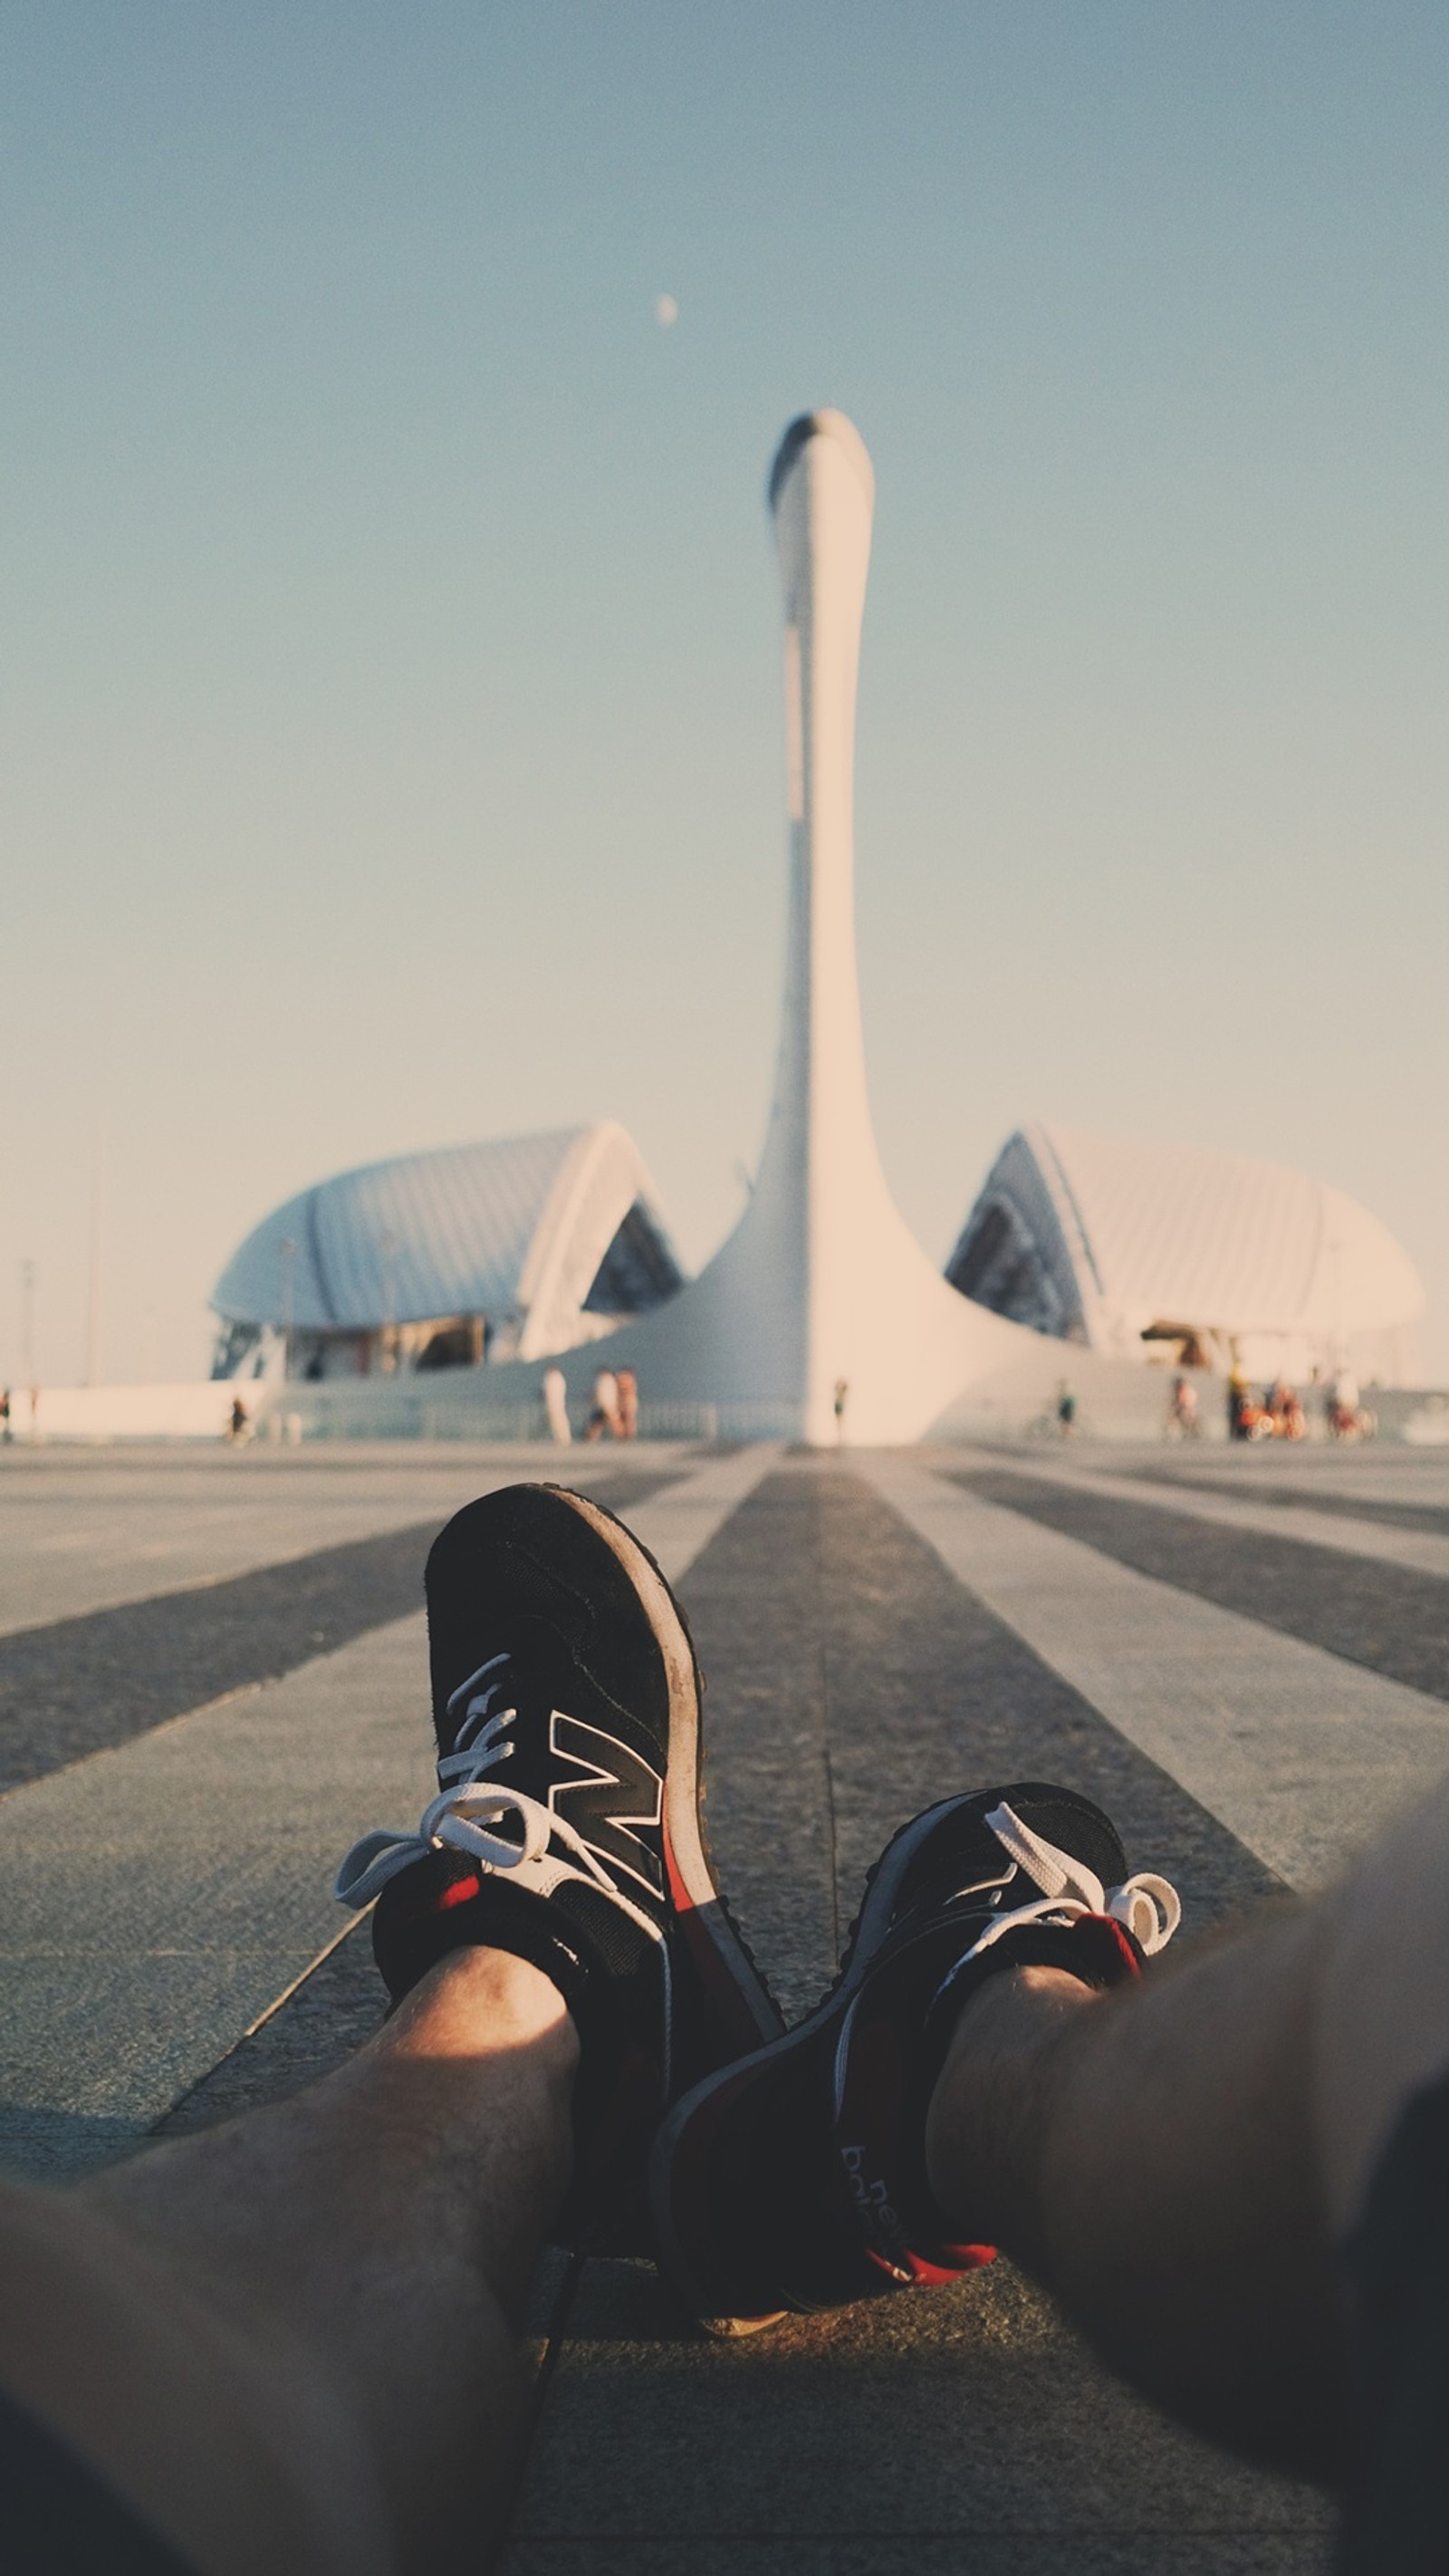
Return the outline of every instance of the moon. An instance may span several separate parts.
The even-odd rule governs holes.
[[[667,329],[673,326],[679,317],[679,306],[675,296],[666,292],[658,295],[655,301],[654,310],[656,321],[661,328]]]

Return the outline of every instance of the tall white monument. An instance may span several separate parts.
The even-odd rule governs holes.
[[[631,1361],[645,1397],[714,1401],[743,1429],[750,1416],[813,1444],[835,1440],[839,1389],[846,1437],[874,1444],[915,1440],[971,1379],[1045,1354],[1039,1338],[968,1303],[940,1276],[899,1215],[880,1166],[869,1109],[861,1029],[854,926],[853,785],[856,685],[873,511],[873,473],[861,436],[841,413],[826,410],[796,419],[782,439],[768,484],[783,583],[786,781],[790,852],[787,968],[774,1099],[756,1184],[739,1226],[698,1278],[665,1308],[577,1356],[576,1362]]]

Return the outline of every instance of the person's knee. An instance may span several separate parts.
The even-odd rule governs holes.
[[[77,2194],[33,2191],[0,2186],[0,2385],[206,2576],[245,2576],[261,2565],[278,2576],[314,2576],[334,2568],[351,2576],[385,2576],[395,2563],[376,2482],[345,2397],[266,2318],[195,2295],[165,2261]]]
[[[1389,1830],[1355,1868],[1341,1888],[1322,1901],[1322,1957],[1313,2010],[1315,2113],[1326,2207],[1334,2236],[1341,2241],[1360,2212],[1374,2169],[1411,2099],[1449,2069],[1449,1780]]]

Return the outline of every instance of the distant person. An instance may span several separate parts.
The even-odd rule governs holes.
[[[1074,1436],[1077,1407],[1075,1396],[1066,1381],[1060,1381],[1055,1410],[1059,1434],[1066,1441]]]
[[[844,1437],[844,1422],[849,1392],[849,1381],[842,1376],[836,1380],[834,1389],[833,1406],[837,1440],[841,1441]]]
[[[8,1444],[13,1437],[11,1425],[11,1403],[10,1390],[8,1386],[0,1390],[0,1442]]]
[[[249,1428],[249,1418],[244,1404],[237,1394],[232,1400],[226,1436],[233,1444],[244,1440]]]
[[[1228,1432],[1230,1440],[1247,1440],[1251,1435],[1249,1416],[1251,1409],[1247,1380],[1240,1363],[1234,1360],[1228,1380],[1227,1399]]]
[[[1174,1380],[1168,1415],[1168,1430],[1184,1438],[1196,1438],[1200,1431],[1198,1391],[1191,1380],[1182,1374]]]
[[[541,1390],[546,1414],[549,1435],[556,1445],[567,1447],[572,1443],[572,1431],[568,1412],[566,1379],[562,1370],[557,1364],[551,1364],[544,1373]]]
[[[309,1358],[303,1373],[305,1381],[309,1383],[318,1383],[323,1381],[325,1372],[321,1349],[314,1351]]]
[[[481,1327],[479,1337],[479,1365],[487,1365],[494,1333],[494,1328],[490,1320],[485,1316],[481,1321]]]
[[[625,1366],[616,1372],[617,1403],[619,1418],[619,1436],[627,1440],[636,1438],[638,1434],[638,1390],[636,1374],[632,1367]]]
[[[615,1372],[602,1367],[595,1375],[592,1394],[592,1404],[585,1435],[587,1441],[596,1442],[607,1432],[615,1439],[621,1437],[618,1384]]]
[[[1301,1440],[1306,1434],[1306,1423],[1303,1406],[1296,1389],[1280,1373],[1269,1394],[1268,1407],[1275,1435],[1286,1440]]]
[[[1364,1424],[1358,1382],[1353,1372],[1345,1365],[1336,1370],[1330,1384],[1327,1409],[1328,1427],[1331,1438],[1352,1439],[1360,1433]]]

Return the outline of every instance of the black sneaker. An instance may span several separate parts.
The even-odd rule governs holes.
[[[488,1494],[456,1514],[432,1547],[425,1574],[439,1787],[415,1834],[375,1831],[353,1846],[337,1875],[338,1898],[359,1908],[376,1897],[374,1956],[395,2002],[447,1951],[467,1943],[501,1947],[531,1960],[560,1988],[581,2037],[581,2064],[575,2097],[576,2175],[559,2238],[591,2251],[647,2251],[650,2233],[644,2175],[648,2138],[678,2092],[781,2030],[780,2016],[723,1904],[704,1837],[701,1814],[700,1676],[683,1616],[655,1562],[618,1519],[594,1502],[556,1486],[522,1485]]]
[[[1029,1783],[952,1798],[931,1808],[897,1834],[875,1866],[836,1983],[820,2006],[789,2034],[700,2083],[672,2109],[654,2146],[650,2173],[660,2260],[699,2318],[716,2331],[749,2332],[789,2311],[811,2314],[904,2287],[947,2281],[992,2259],[993,2247],[958,2243],[928,2188],[924,2149],[925,2117],[963,1999],[996,1969],[1038,1962],[1063,1967],[1097,1988],[1131,1979],[1177,1928],[1182,1908],[1165,1879],[1127,1876],[1125,1853],[1106,1815],[1072,1790]]]

